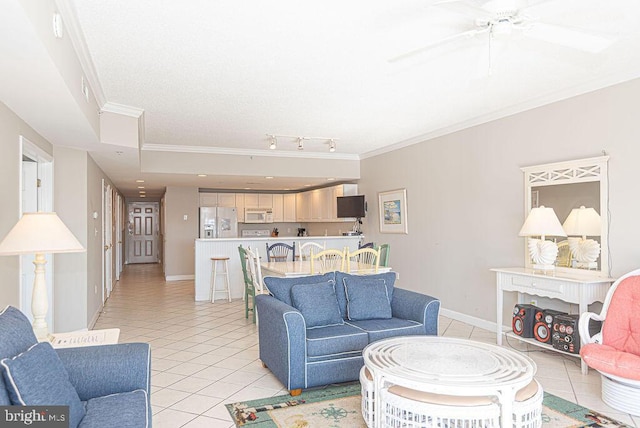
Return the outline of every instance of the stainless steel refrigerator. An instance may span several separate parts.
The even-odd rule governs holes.
[[[238,237],[238,230],[237,209],[228,207],[200,207],[200,238],[234,238]]]

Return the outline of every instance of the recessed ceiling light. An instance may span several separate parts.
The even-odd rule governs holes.
[[[291,188],[285,188],[282,190],[287,191],[291,190],[289,189]]]
[[[265,179],[272,179],[275,177],[271,176],[266,176]]]
[[[309,187],[312,185],[310,184],[305,184],[304,187]]]
[[[142,194],[146,193],[146,191],[144,190],[140,190],[139,193]]]
[[[135,181],[137,182],[135,183],[143,183],[146,181],[139,179]]]
[[[147,196],[143,194],[140,195],[141,198],[145,198]]]
[[[252,188],[248,187],[245,187],[244,190],[249,190]]]
[[[334,178],[327,178],[327,181],[333,181],[336,179]]]
[[[145,186],[139,186],[136,188],[141,189],[145,189]]]
[[[207,175],[205,174],[199,174],[196,176],[201,177],[207,177]]]

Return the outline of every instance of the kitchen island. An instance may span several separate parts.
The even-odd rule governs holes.
[[[224,256],[229,257],[228,266],[231,297],[235,299],[242,298],[244,291],[244,283],[238,250],[238,246],[251,247],[258,250],[260,257],[266,260],[266,243],[272,244],[276,242],[282,242],[292,245],[295,241],[296,251],[300,245],[310,241],[325,244],[327,249],[333,248],[342,250],[346,246],[352,251],[358,249],[358,244],[364,235],[357,236],[343,236],[273,237],[249,237],[206,239],[195,239],[195,301],[208,301],[210,297],[210,289],[212,269],[211,257],[217,257]],[[222,278],[218,276],[219,284]]]

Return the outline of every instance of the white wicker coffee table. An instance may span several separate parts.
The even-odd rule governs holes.
[[[528,357],[519,353],[496,345],[455,338],[428,336],[405,336],[381,340],[368,345],[363,352],[365,365],[373,376],[374,390],[375,410],[384,408],[380,392],[385,386],[396,385],[419,391],[454,396],[496,396],[500,405],[500,413],[501,427],[512,427],[512,413],[515,393],[532,382],[536,369],[535,363]],[[379,427],[383,426],[382,417],[375,417],[375,425]]]

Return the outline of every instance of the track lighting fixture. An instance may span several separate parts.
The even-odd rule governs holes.
[[[283,138],[290,139],[297,144],[297,150],[304,150],[304,140],[317,140],[324,141],[329,147],[329,152],[336,152],[336,138],[315,137],[297,136],[286,135],[266,134],[269,139],[269,149],[274,150],[277,148],[277,137]]]

